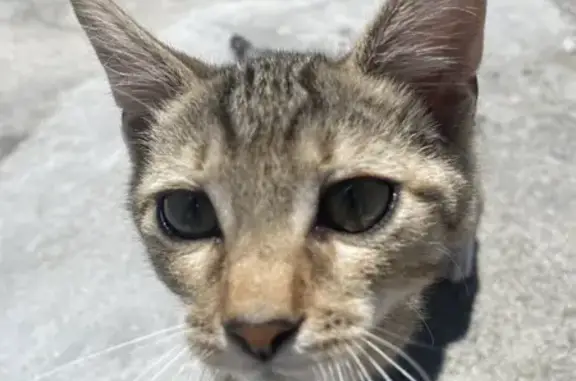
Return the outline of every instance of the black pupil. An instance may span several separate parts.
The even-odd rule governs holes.
[[[196,239],[207,238],[218,234],[218,221],[212,204],[208,196],[202,192],[197,192],[182,190],[174,191],[164,196],[161,208],[162,217],[164,223],[170,232],[183,238],[192,239]]]
[[[393,193],[392,185],[384,180],[373,178],[356,178],[342,181],[330,187],[324,194],[320,202],[320,207],[318,213],[318,225],[339,231],[351,233],[359,233],[370,229],[386,216],[391,204]]]
[[[358,198],[360,192],[352,184],[348,184],[342,191],[342,201],[344,210],[350,212],[350,218],[357,220],[361,219],[365,212],[365,207],[366,203],[363,203],[361,199]]]

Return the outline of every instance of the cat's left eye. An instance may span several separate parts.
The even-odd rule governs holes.
[[[383,179],[368,177],[359,177],[344,180],[329,187],[323,194],[319,202],[316,225],[337,231],[355,234],[364,232],[370,229],[380,222],[388,213],[392,206],[395,194],[395,189],[394,185]]]
[[[158,212],[158,217],[161,228],[168,234],[182,239],[193,240],[212,238],[221,236],[218,220],[215,210],[207,194],[201,191],[180,190],[176,190],[167,193],[162,196],[157,204]]]

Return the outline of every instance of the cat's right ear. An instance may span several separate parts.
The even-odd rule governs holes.
[[[72,6],[79,22],[84,30],[105,70],[115,100],[125,116],[134,117],[148,114],[166,101],[173,98],[188,88],[203,86],[204,79],[211,75],[212,69],[206,65],[171,48],[159,41],[131,18],[117,5],[111,0],[71,0]]]

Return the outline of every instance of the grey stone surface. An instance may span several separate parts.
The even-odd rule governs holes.
[[[103,75],[65,0],[3,0],[0,4],[0,198],[0,381],[31,381],[43,373],[46,380],[116,381],[125,380],[199,380],[198,370],[185,366],[184,356],[159,375],[162,363],[143,375],[145,368],[173,348],[183,348],[181,335],[159,337],[86,360],[52,374],[46,373],[59,365],[181,322],[179,303],[157,281],[147,263],[122,205],[127,178],[126,158],[118,128],[118,117]],[[576,56],[562,42],[574,32],[570,20],[553,3],[543,0],[489,0],[486,54],[481,74],[480,141],[487,200],[486,213],[480,234],[479,269],[480,288],[467,335],[448,348],[440,381],[573,381],[576,377]],[[203,1],[199,0],[123,1],[124,5],[160,35],[189,52],[217,62],[231,59],[225,43],[232,32],[240,32],[260,46],[337,51],[359,32],[379,3],[374,0],[231,0]],[[438,320],[449,322],[447,313]]]

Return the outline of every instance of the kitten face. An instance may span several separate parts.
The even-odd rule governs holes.
[[[443,273],[449,252],[475,229],[478,214],[471,127],[475,100],[469,85],[478,65],[484,5],[479,1],[447,0],[427,18],[419,17],[432,11],[425,1],[391,1],[350,56],[336,61],[319,54],[276,53],[247,59],[239,65],[213,68],[168,48],[144,32],[110,1],[72,1],[79,17],[106,68],[117,102],[123,111],[125,139],[133,161],[134,173],[129,197],[132,214],[160,279],[187,304],[190,349],[214,370],[241,378],[278,379],[316,379],[333,364],[361,379],[363,369],[379,372],[377,363],[387,363],[415,330],[422,290]],[[456,31],[445,29],[447,18],[456,17],[450,5],[468,6],[467,12],[456,12],[458,17],[471,17],[449,47],[445,46]],[[431,57],[409,56],[417,40]],[[431,35],[429,42],[414,39],[427,26]]]

